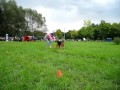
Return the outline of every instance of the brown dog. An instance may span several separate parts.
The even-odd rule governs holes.
[[[65,47],[64,46],[64,40],[63,39],[61,40],[57,40],[57,44],[56,47],[61,48]]]

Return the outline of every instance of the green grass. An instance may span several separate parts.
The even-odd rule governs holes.
[[[104,42],[65,42],[65,48],[63,49],[56,49],[55,47],[55,43],[53,43],[54,48],[45,48],[45,42],[39,42],[0,42],[0,90],[119,90],[120,88],[120,45],[115,45],[114,43]],[[60,78],[57,77],[57,73],[58,69],[60,69],[62,73],[62,77]]]

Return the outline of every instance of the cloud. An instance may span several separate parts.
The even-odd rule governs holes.
[[[78,15],[76,13],[76,9],[72,9],[70,12],[65,10],[61,10],[51,9],[53,8],[50,9],[42,7],[36,7],[38,8],[33,8],[35,9],[39,12],[42,12],[43,16],[45,16],[47,21],[47,23],[46,23],[48,27],[51,31],[55,31],[55,29],[59,29],[63,30],[64,28],[68,30],[73,29],[79,29],[81,26],[82,19],[78,17]]]
[[[26,8],[32,8],[37,10],[38,12],[43,14],[46,18],[48,29],[53,30],[55,30],[59,28],[62,29],[63,29],[65,26],[66,30],[73,29],[80,29],[83,25],[83,21],[89,19],[93,21],[91,22],[97,23],[101,21],[99,20],[104,20],[108,22],[120,22],[120,18],[119,13],[120,13],[120,9],[119,4],[120,6],[120,0],[17,0],[19,6],[20,5],[21,5]]]

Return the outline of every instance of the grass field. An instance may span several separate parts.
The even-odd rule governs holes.
[[[54,48],[45,48],[45,43],[43,40],[42,42],[38,41],[40,42],[0,42],[0,90],[120,90],[120,45],[115,45],[114,43],[110,42],[65,42],[65,48],[63,49],[56,49],[55,47],[55,43],[53,43]],[[62,77],[60,78],[57,77],[57,73],[58,69],[60,69],[62,73]]]

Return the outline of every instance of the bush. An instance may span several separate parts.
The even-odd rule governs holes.
[[[119,37],[115,37],[113,41],[114,43],[119,44],[120,42],[120,38]]]

